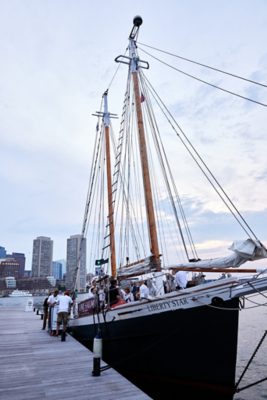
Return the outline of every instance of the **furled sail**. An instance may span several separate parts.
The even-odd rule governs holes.
[[[179,269],[179,267],[184,268],[208,269],[231,268],[236,268],[248,261],[253,261],[265,258],[267,258],[267,249],[257,240],[248,239],[244,241],[234,241],[228,249],[233,251],[233,254],[223,257],[205,260],[203,260],[178,264],[168,266],[167,269]],[[117,274],[118,278],[127,277],[144,274],[155,271],[154,265],[151,261],[151,257],[147,257],[147,258],[134,265],[120,268]]]
[[[118,268],[117,274],[118,278],[128,277],[131,276],[140,275],[152,272],[156,270],[156,265],[152,262],[151,258],[153,257],[148,257],[143,260],[131,266],[126,266],[119,269]]]
[[[207,268],[211,269],[222,268],[238,267],[248,261],[253,261],[258,260],[263,258],[267,258],[267,250],[259,241],[248,239],[244,241],[234,241],[228,249],[233,251],[233,254],[225,257],[216,258],[207,260],[202,260],[194,262],[190,262],[181,264],[177,264],[170,267],[176,269],[180,267],[201,268]]]

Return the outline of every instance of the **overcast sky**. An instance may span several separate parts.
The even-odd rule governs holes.
[[[143,21],[138,40],[143,43],[267,84],[267,2],[263,0],[201,0],[144,0],[140,1],[118,0],[91,1],[83,0],[0,0],[0,157],[1,161],[0,176],[1,199],[0,214],[0,246],[5,247],[8,253],[23,252],[26,256],[26,268],[31,270],[31,262],[33,241],[37,236],[49,236],[54,242],[54,260],[66,258],[66,240],[70,235],[81,233],[89,175],[96,120],[91,114],[98,110],[102,94],[107,88],[117,67],[113,58],[125,52],[134,15],[142,15]],[[267,182],[267,161],[266,108],[216,90],[181,75],[177,85],[172,80],[173,72],[163,73],[162,66],[153,67],[150,59],[149,77],[189,136],[210,163],[221,183],[227,186],[227,191],[263,243],[267,244],[267,218],[266,204]],[[187,207],[196,214],[194,225],[196,241],[205,251],[219,248],[222,243],[229,246],[227,232],[230,228],[223,210],[211,203],[205,206],[200,199],[190,196],[186,188]],[[267,89],[179,61],[177,67],[210,82],[263,103],[267,103]],[[110,111],[120,114],[122,101],[111,87],[109,101],[112,105]],[[214,240],[210,239],[206,221],[213,219]],[[120,94],[124,93],[125,85],[123,81]],[[215,228],[216,221],[221,224],[219,229]],[[114,89],[119,85],[119,81],[114,84]],[[140,51],[144,60],[148,58]]]

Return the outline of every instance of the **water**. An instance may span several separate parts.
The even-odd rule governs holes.
[[[240,312],[239,329],[239,341],[237,363],[237,367],[236,380],[238,380],[247,364],[254,352],[259,342],[267,329],[267,296],[258,295],[249,297],[250,301],[247,299],[245,303],[246,309]],[[239,386],[240,388],[267,377],[267,336],[266,336],[248,369],[245,374]],[[240,392],[235,395],[234,400],[267,400],[267,380],[264,382]],[[263,304],[260,306],[256,305],[258,304]]]
[[[0,311],[1,313],[1,308],[11,308],[21,310],[25,310],[26,304],[29,299],[33,300],[34,305],[43,304],[43,302],[46,296],[36,296],[32,297],[8,297],[0,298]]]
[[[264,333],[267,329],[267,298],[261,295],[250,297],[251,301],[246,300],[246,309],[240,312],[239,329],[239,339],[237,363],[237,367],[236,380],[238,380],[251,357]],[[243,378],[239,386],[241,388],[254,382],[267,377],[267,336],[266,336],[260,348]],[[234,396],[234,400],[267,400],[267,380],[238,393]],[[2,308],[14,308],[24,310],[28,299],[27,297],[23,298],[0,298],[0,313]],[[38,297],[33,297],[34,305],[42,304],[45,296],[40,296]],[[261,306],[257,306],[257,304],[262,304]]]

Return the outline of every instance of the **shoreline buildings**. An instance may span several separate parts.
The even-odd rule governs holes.
[[[28,290],[37,290],[39,285],[41,290],[46,289],[56,286],[72,290],[75,288],[78,291],[84,292],[86,289],[86,280],[87,276],[86,263],[86,239],[80,234],[70,236],[67,240],[66,260],[53,261],[53,241],[50,237],[40,236],[33,240],[32,265],[31,271],[25,271],[25,254],[21,253],[17,253],[7,254],[6,249],[0,245],[0,278],[2,282],[3,290],[8,289],[9,285],[9,280],[12,278],[12,287],[18,287],[22,286]]]
[[[67,240],[67,249],[66,272],[66,288],[73,289],[75,282],[76,279],[76,286],[75,288],[79,291],[85,291],[86,287],[86,239],[80,234],[70,236]]]
[[[53,242],[50,237],[41,236],[36,238],[33,242],[32,266],[32,277],[46,277],[52,275],[52,270],[53,248]]]

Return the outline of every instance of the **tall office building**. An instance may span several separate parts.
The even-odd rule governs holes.
[[[4,247],[0,246],[0,259],[2,259],[6,258],[6,251]]]
[[[66,272],[66,287],[72,290],[76,281],[75,289],[79,291],[85,291],[86,285],[86,238],[79,234],[80,235],[74,235],[70,236],[67,240],[67,249]]]
[[[62,270],[62,263],[58,261],[53,261],[52,264],[52,275],[55,279],[60,280],[62,280],[62,275],[63,277]]]
[[[53,247],[53,241],[48,237],[41,236],[36,238],[33,242],[32,268],[32,277],[46,277],[52,275],[52,269]]]
[[[19,262],[14,259],[10,258],[5,258],[7,259],[1,259],[0,262],[0,277],[11,277],[18,278],[19,276]]]
[[[24,277],[25,267],[25,254],[23,253],[14,253],[14,252],[11,254],[7,254],[7,258],[11,258],[16,260],[19,264],[19,278],[23,278]]]

